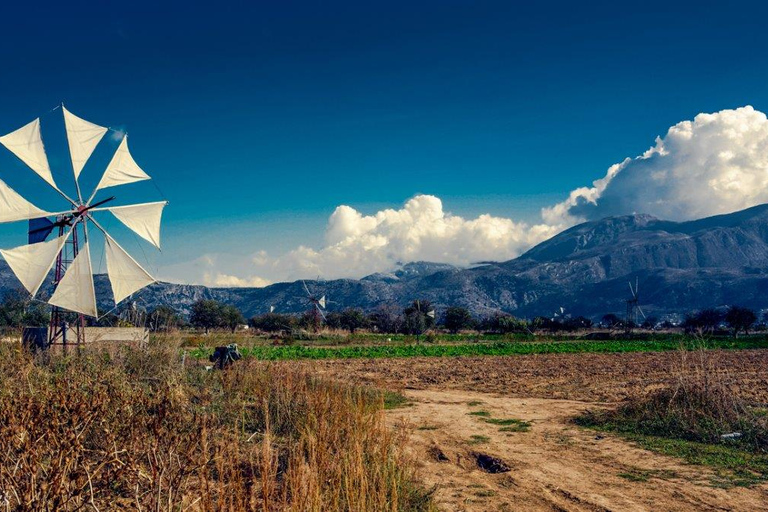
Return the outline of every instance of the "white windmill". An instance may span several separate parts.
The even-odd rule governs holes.
[[[625,330],[627,333],[631,332],[632,327],[636,325],[638,320],[637,313],[638,311],[645,321],[646,320],[646,316],[639,305],[639,279],[637,278],[633,289],[631,281],[628,281],[629,288],[631,293],[631,298],[626,300],[626,309]]]
[[[327,300],[325,295],[319,296],[311,292],[307,285],[305,281],[302,280],[302,284],[305,291],[307,295],[306,300],[310,304],[311,310],[315,315],[319,315],[323,320],[326,320],[326,317],[323,311],[326,307]]]
[[[159,249],[161,215],[167,201],[103,207],[105,203],[115,200],[114,196],[93,202],[98,193],[107,188],[150,179],[129,154],[127,135],[123,137],[93,192],[85,201],[80,191],[79,177],[87,161],[109,129],[89,122],[74,115],[61,105],[77,195],[75,200],[66,194],[54,180],[41,135],[40,118],[0,138],[0,142],[66,200],[67,204],[62,210],[51,212],[37,207],[0,180],[0,223],[29,220],[29,244],[0,252],[21,283],[34,298],[55,264],[54,290],[47,302],[53,306],[49,336],[49,344],[61,338],[66,343],[66,332],[63,326],[63,310],[79,313],[76,328],[78,342],[84,341],[84,316],[98,317],[90,252],[88,229],[90,224],[103,233],[105,244],[104,254],[115,305],[156,280],[117,243],[114,238],[93,218],[94,212],[108,211],[128,228]],[[47,239],[55,231],[55,238]]]

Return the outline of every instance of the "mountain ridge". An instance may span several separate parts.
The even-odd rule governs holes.
[[[610,217],[577,225],[537,245],[518,257],[504,262],[488,262],[469,268],[459,268],[449,264],[426,262],[407,263],[390,272],[375,273],[360,279],[339,279],[320,282],[306,281],[314,292],[324,294],[330,299],[329,310],[357,307],[370,311],[383,304],[405,305],[416,298],[428,299],[440,309],[454,305],[466,307],[479,317],[503,311],[521,317],[548,316],[563,306],[569,314],[598,318],[607,312],[622,313],[629,293],[627,281],[640,282],[640,304],[648,315],[678,315],[692,310],[736,304],[763,310],[768,301],[768,205],[760,205],[733,213],[684,222],[665,221],[645,214]],[[277,312],[298,313],[308,308],[301,281],[274,284],[263,288],[211,288],[200,285],[156,283],[136,295],[134,300],[148,308],[168,303],[186,314],[195,300],[209,298],[233,304],[247,316],[268,312],[272,305]],[[111,309],[111,293],[106,275],[97,275],[96,282],[98,303],[103,310]],[[0,291],[20,286],[4,261],[0,267]]]

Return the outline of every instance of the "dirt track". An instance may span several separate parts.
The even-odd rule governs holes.
[[[415,402],[413,406],[390,411],[389,420],[395,427],[411,429],[410,450],[421,463],[420,476],[428,486],[438,485],[436,496],[440,509],[462,511],[564,511],[680,511],[729,510],[752,511],[768,510],[768,485],[746,488],[717,488],[715,474],[704,468],[684,465],[676,459],[653,454],[612,436],[599,437],[593,432],[575,427],[569,420],[583,409],[594,404],[567,400],[507,397],[461,391],[410,390],[405,394]],[[499,432],[500,426],[485,423],[482,418],[468,413],[478,410],[487,411],[497,418],[517,418],[531,422],[530,432]],[[491,475],[479,468],[473,453],[482,453],[499,458],[509,466],[510,471]],[[476,444],[470,439],[472,435],[488,437],[489,441]],[[437,461],[437,447],[447,460]],[[483,401],[478,405],[469,405],[476,401]]]
[[[496,357],[387,359],[323,361],[308,363],[314,370],[348,382],[368,383],[401,390],[413,401],[413,405],[387,412],[391,425],[411,430],[409,449],[422,466],[421,477],[428,486],[437,486],[436,497],[442,510],[494,511],[531,510],[590,511],[727,510],[750,511],[768,510],[768,484],[747,488],[719,488],[717,477],[707,468],[682,464],[680,460],[648,452],[612,435],[601,436],[575,426],[570,419],[586,408],[613,406],[632,394],[646,392],[672,382],[681,370],[701,366],[718,375],[737,393],[755,402],[768,403],[768,350],[695,352],[691,353],[573,354]],[[482,417],[469,414],[482,408],[496,418],[515,418],[532,422],[529,432],[500,432],[500,426],[484,422]],[[493,475],[478,468],[475,454],[482,453],[504,460],[511,470]],[[448,460],[438,461],[437,454],[442,453]]]

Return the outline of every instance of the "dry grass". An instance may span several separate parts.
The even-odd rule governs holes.
[[[183,368],[176,347],[166,345],[121,350],[114,354],[89,350],[77,355],[51,355],[35,361],[14,345],[0,344],[0,502],[7,501],[9,510],[286,510],[359,511],[432,510],[431,497],[414,483],[413,466],[402,450],[403,440],[383,426],[383,395],[374,391],[321,381],[280,364],[243,363],[223,372],[207,372],[197,364]]]
[[[703,350],[693,351],[680,350],[673,366],[673,379],[670,385],[651,392],[630,397],[615,411],[590,412],[581,420],[586,423],[611,424],[622,430],[629,428],[636,433],[714,444],[720,443],[737,444],[743,448],[763,453],[768,452],[768,419],[760,408],[744,399],[729,383],[734,380],[729,374],[729,370],[707,356]],[[741,436],[735,440],[725,440],[720,436],[736,432]]]

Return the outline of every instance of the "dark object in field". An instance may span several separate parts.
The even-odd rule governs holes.
[[[213,354],[209,358],[209,360],[217,365],[219,369],[223,369],[238,360],[242,358],[237,346],[237,344],[231,344],[224,346],[216,347]]]
[[[33,352],[47,349],[49,345],[48,340],[48,327],[24,327],[22,333],[22,343],[25,348]]]
[[[511,467],[501,459],[490,455],[478,452],[475,452],[471,454],[475,457],[478,467],[484,471],[494,474],[507,472],[511,471]]]

